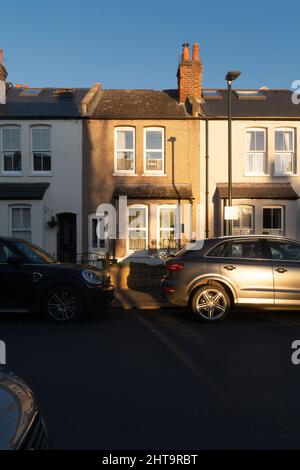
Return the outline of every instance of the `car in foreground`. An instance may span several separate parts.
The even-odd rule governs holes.
[[[166,261],[166,267],[167,273],[162,280],[161,289],[164,296],[172,303],[183,306],[190,306],[193,312],[202,320],[208,322],[216,322],[224,319],[228,314],[232,305],[237,304],[247,304],[283,306],[300,306],[300,244],[294,240],[279,236],[261,235],[249,235],[245,236],[218,237],[204,240],[198,249],[196,243],[182,250]]]
[[[48,436],[45,424],[38,408],[36,400],[32,391],[22,380],[12,373],[0,366],[0,450],[48,450]]]
[[[114,297],[114,288],[111,284],[109,275],[105,271],[89,265],[82,265],[59,263],[38,247],[26,241],[19,239],[1,237],[0,242],[0,312],[17,312],[22,313],[31,312],[44,314],[49,320],[59,323],[66,323],[74,321],[84,314],[100,310],[104,307],[110,305]]]

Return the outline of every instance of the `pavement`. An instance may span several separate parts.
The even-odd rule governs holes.
[[[254,449],[300,449],[300,367],[291,362],[293,340],[300,340],[300,313],[246,310],[233,310],[223,323],[212,325],[203,324],[186,309],[130,310],[113,308],[105,310],[71,325],[48,324],[42,317],[24,314],[0,314],[0,339],[5,341],[7,350],[7,367],[24,379],[34,390],[47,425],[53,449],[137,450]]]
[[[122,308],[126,310],[136,309],[145,310],[152,309],[173,308],[175,307],[162,297],[160,291],[160,287],[142,287],[138,289],[116,289],[115,294],[115,300],[112,306],[114,308]]]

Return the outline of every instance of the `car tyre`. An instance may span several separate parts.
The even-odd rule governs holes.
[[[82,315],[83,311],[83,302],[81,297],[77,290],[71,287],[67,286],[58,286],[51,289],[46,295],[44,299],[43,306],[43,312],[46,318],[50,321],[56,323],[64,324],[74,322]]]
[[[191,302],[191,306],[192,310],[197,317],[202,321],[208,323],[215,323],[224,320],[228,314],[230,309],[231,303],[230,299],[226,291],[222,286],[215,284],[207,284],[197,289],[194,293]]]

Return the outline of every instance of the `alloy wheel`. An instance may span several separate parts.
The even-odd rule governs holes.
[[[48,313],[50,317],[57,321],[68,321],[72,319],[76,316],[78,309],[79,305],[78,304],[78,300],[75,295],[75,294],[70,291],[65,289],[60,289],[62,290],[57,290],[49,297],[47,305],[48,309]]]
[[[210,321],[216,320],[223,316],[226,311],[227,305],[225,297],[222,292],[217,289],[213,288],[208,288],[202,291],[199,295],[197,299],[196,306],[197,312],[206,320],[212,320]]]

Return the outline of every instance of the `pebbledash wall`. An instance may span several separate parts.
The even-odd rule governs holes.
[[[29,199],[0,200],[0,236],[10,236],[12,228],[10,210],[11,206],[29,206],[31,210],[31,241],[44,249],[51,254],[57,255],[57,227],[49,228],[47,224],[51,217],[63,213],[72,213],[76,215],[77,223],[77,253],[82,251],[82,125],[82,120],[63,119],[53,120],[49,119],[21,120],[0,120],[0,129],[5,126],[19,126],[21,130],[21,142],[22,170],[18,176],[9,176],[0,171],[0,183],[50,183],[42,199],[38,200]],[[51,127],[51,172],[47,174],[32,172],[31,128],[38,125]]]

